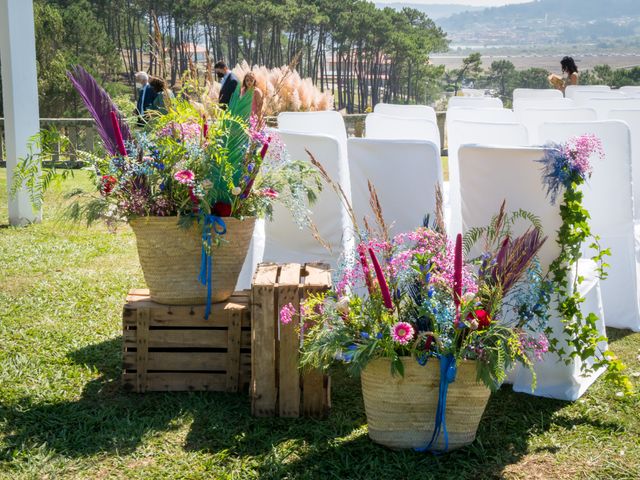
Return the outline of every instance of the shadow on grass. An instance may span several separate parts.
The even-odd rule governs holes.
[[[607,327],[606,330],[607,337],[610,343],[614,343],[636,333],[629,329],[620,329],[611,327]]]
[[[249,396],[218,393],[125,393],[120,385],[121,338],[85,347],[69,355],[72,360],[100,372],[100,377],[86,384],[79,400],[48,404],[37,404],[26,398],[14,407],[0,407],[9,435],[0,458],[8,461],[14,452],[44,444],[57,454],[72,457],[84,457],[100,452],[130,453],[147,437],[180,428],[180,419],[191,424],[184,446],[186,450],[233,457],[254,463],[260,478],[429,478],[435,476],[478,479],[499,477],[504,468],[529,453],[528,438],[554,427],[567,428],[575,424],[589,424],[599,429],[614,431],[622,427],[613,423],[595,423],[586,417],[565,419],[555,414],[567,403],[515,393],[506,387],[492,396],[479,429],[477,442],[466,448],[440,457],[411,451],[394,452],[372,443],[366,435],[366,420],[358,381],[338,372],[333,381],[333,410],[327,420],[251,418]]]

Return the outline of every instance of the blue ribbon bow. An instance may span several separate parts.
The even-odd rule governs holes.
[[[447,452],[448,448],[448,434],[446,426],[446,408],[448,388],[449,384],[455,381],[457,370],[456,361],[452,354],[440,357],[440,374],[439,395],[435,421],[434,432],[428,444],[424,447],[414,449],[420,452],[428,451],[437,455]],[[441,431],[444,437],[444,450],[438,450],[434,448],[435,444],[440,436]]]
[[[201,265],[199,279],[200,283],[207,286],[207,300],[205,312],[205,318],[207,321],[211,313],[212,295],[212,235],[214,231],[218,235],[222,235],[226,234],[227,228],[225,223],[220,217],[213,215],[205,215],[202,236],[202,244]]]

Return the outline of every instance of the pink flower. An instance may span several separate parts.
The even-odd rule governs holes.
[[[181,170],[174,174],[174,178],[180,183],[185,184],[189,184],[193,182],[195,177],[194,173],[190,170]]]
[[[283,325],[286,325],[292,322],[293,318],[296,314],[295,309],[291,302],[282,307],[280,314],[280,320]]]
[[[578,171],[584,178],[592,173],[592,167],[590,162],[591,158],[594,154],[602,160],[604,157],[604,150],[601,140],[593,134],[587,134],[570,138],[562,148],[563,153],[569,160],[572,168]]]
[[[274,199],[278,198],[278,192],[271,188],[266,188],[260,191],[260,195],[266,197]]]
[[[414,329],[409,323],[405,322],[397,322],[392,328],[392,337],[394,341],[402,345],[406,345],[413,339],[414,335]]]

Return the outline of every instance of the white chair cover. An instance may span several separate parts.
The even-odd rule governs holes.
[[[527,128],[529,135],[529,143],[532,145],[539,145],[542,143],[539,137],[539,128],[543,123],[551,121],[558,122],[581,121],[593,121],[597,120],[597,116],[596,112],[593,108],[581,107],[573,107],[569,108],[526,108],[520,111],[520,121]]]
[[[612,90],[609,86],[605,85],[568,85],[565,90],[565,98],[573,98],[574,93],[581,91],[600,92]]]
[[[609,113],[613,110],[617,110],[640,109],[640,98],[624,97],[626,98],[613,98],[609,99],[599,98],[590,99],[588,102],[588,106],[594,108],[598,114],[598,120],[605,120],[609,119]]]
[[[454,96],[449,99],[448,105],[448,109],[455,107],[478,108],[503,108],[503,103],[499,98],[491,97],[466,97]]]
[[[577,106],[591,106],[594,99],[628,99],[629,97],[623,93],[616,91],[578,91],[574,93],[572,98]]]
[[[255,225],[254,231],[247,255],[236,285],[236,291],[250,289],[254,273],[255,273],[257,265],[262,262],[265,248],[265,219],[257,219]]]
[[[509,146],[528,146],[528,134],[526,129],[523,125],[516,123],[490,123],[459,121],[454,121],[449,124],[448,135],[449,196],[450,204],[450,221],[447,229],[453,236],[462,230],[460,198],[460,180],[458,162],[458,148],[464,144],[491,144]]]
[[[446,113],[446,122],[447,124],[453,121],[491,122],[517,122],[517,119],[513,111],[509,109],[499,108],[482,108],[454,107],[448,109]]]
[[[308,229],[302,229],[296,224],[288,210],[277,203],[273,211],[274,220],[265,224],[266,233],[264,261],[279,262],[304,262],[322,261],[328,263],[334,268],[337,264],[340,256],[346,248],[351,252],[353,228],[348,215],[337,195],[329,186],[325,185],[317,200],[316,204],[311,207],[312,213],[311,217],[322,239],[330,245],[330,252],[316,240]],[[292,159],[309,161],[309,158],[305,150],[309,150],[323,166],[334,181],[339,183],[350,201],[350,186],[348,160],[342,153],[338,140],[333,136],[297,133],[280,130],[279,134]]]
[[[575,103],[572,99],[566,98],[559,98],[547,99],[543,98],[539,99],[525,98],[514,100],[513,109],[517,117],[519,117],[521,111],[527,108],[568,108],[575,107]]]
[[[347,132],[343,117],[338,111],[320,111],[318,112],[283,112],[278,115],[278,128],[282,130],[293,132],[328,135],[335,137],[339,143],[342,155],[346,157],[347,153]]]
[[[362,226],[362,220],[365,215],[372,226],[375,222],[369,202],[368,180],[372,182],[378,194],[386,222],[393,226],[393,234],[414,230],[422,224],[424,215],[435,213],[435,185],[442,187],[442,171],[439,148],[432,142],[403,140],[385,140],[352,138],[348,140],[349,163],[353,207],[357,220]]]
[[[600,243],[606,248],[610,248],[612,255],[604,260],[610,265],[607,280],[601,283],[602,295],[608,326],[619,328],[629,328],[640,332],[640,305],[638,287],[638,265],[637,252],[640,252],[640,244],[635,240],[631,177],[631,143],[629,127],[623,122],[615,120],[587,122],[546,123],[540,127],[540,139],[545,142],[551,141],[562,143],[571,137],[592,133],[601,139],[606,157],[604,161],[592,160],[593,174],[584,189],[584,205],[591,217],[590,221],[593,233],[601,237]],[[585,245],[585,257],[592,253]]]
[[[520,88],[516,88],[513,92],[513,98],[514,102],[520,99],[560,99],[564,97],[561,91],[556,89],[542,89]]]
[[[636,109],[629,109],[611,110],[608,114],[608,119],[615,119],[624,121],[629,126],[631,134],[632,168],[632,178],[634,205],[634,216],[637,224],[640,219],[640,108]]]
[[[619,91],[627,95],[635,96],[636,95],[640,94],[640,86],[622,86],[624,87],[620,87]]]
[[[404,105],[381,103],[375,105],[373,112],[385,115],[408,118],[420,118],[429,120],[437,124],[437,116],[434,108],[424,105]]]
[[[415,118],[405,118],[375,113],[367,115],[365,121],[365,137],[371,139],[398,140],[421,140],[434,142],[440,150],[440,133],[437,124],[427,119]]]
[[[534,214],[540,219],[545,234],[550,237],[543,246],[538,256],[544,272],[559,253],[559,247],[553,238],[561,224],[559,205],[551,205],[541,179],[540,165],[536,162],[544,156],[544,150],[540,148],[523,148],[470,146],[466,145],[460,148],[460,167],[463,223],[465,231],[473,227],[486,226],[498,211],[503,200],[507,202],[508,211],[523,209]],[[526,368],[517,368],[514,377],[514,390],[539,396],[570,400],[578,399],[602,372],[598,372],[585,378],[580,373],[581,360],[575,359],[567,366],[554,354],[546,354],[542,361],[536,364],[537,384],[535,391],[531,391],[531,376]],[[588,261],[579,263],[578,273],[588,278],[581,285],[581,292],[588,301],[582,306],[585,314],[592,312],[598,315],[600,319],[598,326],[600,332],[605,334],[600,294],[599,281],[592,275],[594,264]],[[553,309],[550,324],[559,340],[563,338],[561,319]],[[529,227],[524,223],[518,227],[522,229]],[[601,344],[602,349],[606,349],[606,344]]]

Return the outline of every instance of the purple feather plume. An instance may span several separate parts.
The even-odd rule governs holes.
[[[116,135],[111,118],[111,112],[116,112],[122,137],[125,142],[131,139],[131,134],[127,125],[109,95],[83,67],[79,66],[75,66],[72,70],[67,72],[67,76],[81,97],[85,105],[95,122],[97,130],[102,140],[107,151],[112,155],[118,155],[118,146],[116,140]]]

